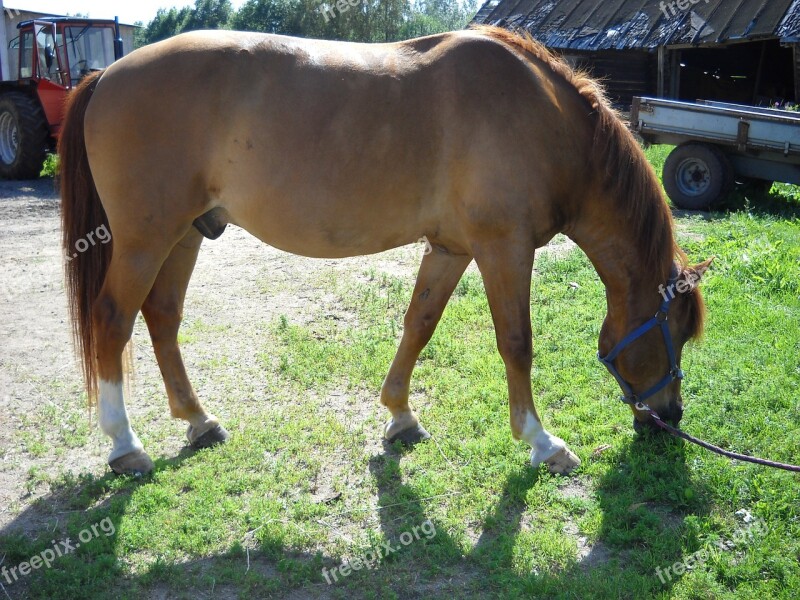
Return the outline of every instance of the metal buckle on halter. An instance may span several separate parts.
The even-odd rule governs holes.
[[[660,309],[655,315],[654,317],[658,323],[663,323],[667,321],[668,319],[668,314],[666,310]]]

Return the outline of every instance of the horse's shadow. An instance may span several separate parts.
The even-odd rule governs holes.
[[[515,554],[515,546],[521,529],[535,527],[536,507],[527,503],[526,496],[542,476],[551,477],[524,465],[507,476],[493,510],[484,520],[477,542],[466,551],[449,536],[436,539],[441,555],[451,559],[438,565],[439,573],[460,586],[442,591],[441,597],[504,597],[547,598],[602,597],[601,586],[618,580],[620,595],[624,587],[623,579],[639,578],[638,589],[649,589],[648,597],[669,591],[678,578],[660,578],[648,556],[655,552],[646,545],[653,541],[672,550],[657,560],[660,566],[671,565],[680,558],[680,535],[685,516],[707,514],[707,490],[692,478],[686,465],[684,441],[658,433],[647,433],[637,437],[618,454],[612,465],[593,490],[581,489],[581,493],[595,500],[601,513],[601,523],[595,540],[590,544],[571,520],[564,521],[563,530],[576,540],[576,557],[565,566],[522,572]],[[381,510],[381,527],[386,538],[395,539],[401,530],[430,519],[425,507],[428,499],[417,495],[413,488],[386,473],[397,473],[396,456],[387,453],[373,458],[370,467],[382,498],[405,498],[406,502],[392,510]],[[584,480],[579,475],[565,479],[559,489],[571,496]],[[412,589],[392,589],[404,598],[417,597]],[[622,564],[634,567],[634,574],[621,575]],[[508,573],[506,579],[496,576],[502,572]]]
[[[686,463],[686,446],[683,441],[665,434],[649,432],[635,438],[614,459],[612,465],[588,494],[594,498],[601,512],[601,521],[597,532],[591,541],[577,533],[578,558],[565,569],[541,573],[532,583],[539,597],[598,597],[598,590],[607,589],[608,582],[614,582],[618,592],[614,597],[627,596],[633,592],[623,592],[635,581],[638,597],[655,597],[662,593],[667,594],[679,578],[660,578],[654,566],[668,566],[680,559],[685,534],[684,519],[690,515],[702,516],[708,513],[708,490],[703,484],[693,479]],[[562,489],[566,491],[574,486],[568,482]]]
[[[94,580],[75,580],[71,574],[73,562],[88,560],[80,551],[58,558],[52,569],[41,569],[9,583],[8,578],[0,578],[0,597],[106,598],[112,593],[121,597],[172,598],[186,596],[187,582],[193,598],[235,598],[246,592],[256,597],[293,598],[385,597],[384,591],[397,598],[460,597],[593,597],[600,581],[620,580],[622,563],[645,583],[638,583],[654,592],[668,591],[673,582],[661,583],[641,555],[651,551],[641,546],[648,530],[674,538],[682,525],[687,497],[693,497],[692,514],[705,513],[704,492],[691,478],[685,464],[683,441],[657,436],[634,440],[618,454],[594,489],[583,492],[595,501],[602,520],[594,541],[590,545],[574,525],[564,522],[565,530],[576,539],[575,559],[550,569],[524,573],[515,558],[515,547],[522,528],[528,526],[538,507],[527,504],[526,496],[545,474],[522,465],[506,477],[500,494],[482,523],[475,524],[477,541],[460,533],[450,533],[430,508],[432,502],[442,502],[443,495],[428,496],[401,478],[400,467],[404,454],[390,447],[369,459],[369,470],[378,490],[378,517],[383,537],[392,548],[376,543],[374,548],[384,548],[376,563],[346,575],[347,581],[325,581],[323,573],[341,565],[341,557],[280,549],[296,563],[304,564],[304,578],[284,571],[273,549],[282,548],[282,540],[261,538],[261,546],[251,550],[235,543],[228,551],[178,564],[156,561],[141,575],[125,578],[123,550],[117,550],[112,538],[94,540],[91,559],[98,569]],[[176,469],[195,452],[186,449],[173,458],[157,460],[154,475],[139,479],[120,479],[109,473],[99,478],[85,477],[53,489],[0,531],[2,566],[11,567],[25,560],[31,550],[30,538],[36,538],[34,552],[47,549],[66,535],[65,522],[75,519],[70,531],[105,521],[109,529],[119,529],[133,492],[164,470]],[[559,489],[581,487],[581,476],[565,478]],[[680,547],[660,562],[671,565],[680,553]],[[641,529],[642,539],[629,532]]]
[[[112,536],[119,528],[132,494],[139,486],[147,485],[158,473],[178,467],[196,452],[187,446],[174,457],[156,459],[153,475],[139,478],[120,478],[110,471],[99,477],[88,474],[68,478],[51,486],[51,491],[36,500],[0,531],[0,598],[48,597],[53,598],[84,598],[103,593],[86,582],[73,580],[69,575],[75,562],[83,560],[79,541],[73,532],[78,528],[92,533],[91,543],[98,559],[100,571],[119,570],[119,563],[113,548]],[[52,559],[31,567],[25,572],[19,567],[24,563],[32,565],[32,556],[41,556],[52,550]],[[38,579],[35,593],[31,591],[31,581]]]

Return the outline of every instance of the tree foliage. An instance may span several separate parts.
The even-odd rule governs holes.
[[[227,28],[234,13],[230,0],[196,0],[194,9],[190,11],[182,31],[188,31],[206,29],[223,29]]]
[[[162,40],[184,32],[203,29],[222,29],[227,28],[234,14],[230,0],[196,0],[194,7],[187,6],[182,8],[159,9],[155,17],[147,26],[144,33],[140,38],[143,43],[147,44]]]
[[[369,42],[387,42],[463,28],[476,12],[478,0],[249,0],[237,11],[233,10],[230,0],[196,0],[194,7],[160,9],[155,17],[138,36],[137,42],[142,45],[165,39],[183,32],[200,29],[233,29],[319,38]]]

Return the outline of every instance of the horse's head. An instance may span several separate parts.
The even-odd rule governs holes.
[[[634,414],[634,428],[640,432],[647,426],[655,426],[647,411],[636,407],[642,403],[652,409],[664,420],[677,425],[683,414],[683,404],[680,389],[683,373],[681,369],[682,350],[688,340],[701,334],[705,308],[698,285],[713,259],[692,267],[681,268],[676,265],[669,280],[631,306],[631,314],[641,315],[633,325],[614,321],[611,311],[606,317],[599,339],[599,358],[617,380],[624,393],[624,401],[630,405]]]

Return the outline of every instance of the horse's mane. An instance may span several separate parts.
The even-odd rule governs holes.
[[[674,260],[684,270],[687,266],[687,257],[674,240],[672,215],[663,197],[658,178],[636,140],[611,106],[601,84],[586,72],[573,69],[568,63],[525,32],[519,34],[499,27],[475,26],[473,30],[511,46],[543,63],[556,75],[572,85],[591,108],[595,124],[593,146],[591,154],[593,166],[604,175],[602,184],[609,199],[614,203],[615,214],[629,215],[634,243],[645,264],[655,267],[659,281],[667,282]],[[696,288],[691,294],[690,338],[700,335],[703,329],[704,311],[701,293]]]

